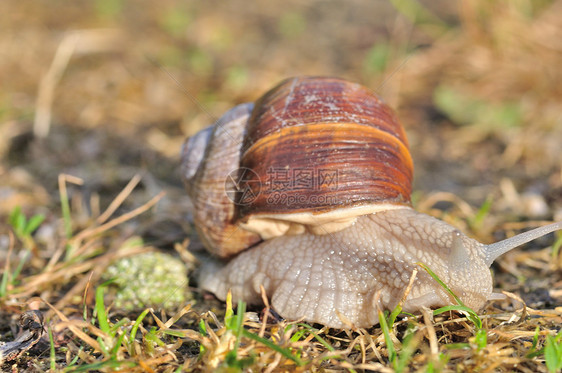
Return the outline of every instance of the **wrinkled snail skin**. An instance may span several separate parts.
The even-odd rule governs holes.
[[[418,264],[427,266],[469,307],[477,310],[495,296],[489,267],[498,256],[529,241],[562,228],[562,222],[538,228],[497,243],[485,245],[466,236],[453,226],[412,209],[409,202],[413,169],[404,132],[391,109],[366,88],[335,78],[302,77],[286,80],[260,98],[255,104],[240,105],[225,114],[218,123],[188,140],[182,151],[182,171],[187,190],[195,206],[194,221],[202,241],[213,255],[203,262],[198,284],[224,301],[230,289],[233,299],[253,304],[262,304],[262,286],[272,306],[283,318],[319,323],[336,328],[372,326],[377,323],[379,310],[393,309],[403,298],[403,311],[413,312],[424,307],[436,307],[454,304],[455,300]],[[241,166],[254,170],[260,180],[267,180],[267,169],[313,168],[338,169],[338,185],[334,190],[320,185],[313,192],[325,196],[336,193],[331,205],[311,204],[291,205],[274,203],[266,199],[268,190],[250,190],[260,197],[250,204],[232,203],[225,194],[225,177]],[[406,292],[415,269],[419,269],[411,286]],[[305,193],[291,188],[287,193]],[[249,182],[247,186],[254,188],[257,183]]]
[[[342,320],[349,320],[353,325],[361,327],[370,326],[378,322],[378,309],[393,309],[404,294],[417,261],[422,262],[432,269],[469,306],[480,308],[492,292],[492,279],[484,258],[480,243],[463,236],[462,253],[453,253],[451,248],[455,229],[443,222],[405,207],[359,217],[353,225],[341,231],[321,236],[306,233],[301,235],[277,237],[260,244],[242,253],[217,272],[202,270],[201,287],[216,294],[219,298],[224,299],[230,288],[234,299],[242,299],[252,303],[261,303],[260,284],[271,299],[271,306],[281,315],[291,320],[302,319],[335,327],[346,327]],[[446,305],[454,302],[426,272],[420,270],[404,304],[404,311],[411,312],[420,308]],[[474,277],[473,273],[481,273],[482,276]]]

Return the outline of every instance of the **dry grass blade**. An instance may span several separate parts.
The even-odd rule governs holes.
[[[436,333],[434,326],[433,316],[429,309],[423,308],[422,313],[424,317],[424,321],[427,331],[427,337],[430,343],[431,358],[435,360],[437,357],[439,351],[438,348],[438,341]]]
[[[72,34],[66,36],[59,45],[56,52],[53,60],[47,73],[43,78],[39,86],[39,91],[37,96],[36,113],[34,123],[34,133],[37,137],[42,138],[46,137],[49,133],[51,120],[51,110],[55,89],[74,52],[78,38],[77,34]]]
[[[167,329],[166,324],[157,316],[155,314],[153,309],[149,309],[149,311],[152,316],[158,327],[158,328],[163,330]]]
[[[48,302],[44,301],[56,314],[64,323],[60,327],[66,327],[70,330],[78,337],[86,343],[96,351],[98,352],[102,352],[99,343],[92,338],[80,329],[80,327],[76,326],[75,322],[71,322],[64,314],[54,307]],[[78,321],[82,326],[86,326],[81,323],[83,322]]]
[[[120,258],[145,252],[151,249],[143,247],[137,247],[119,252],[111,252],[97,258],[72,264],[63,263],[59,263],[53,268],[45,272],[28,278],[18,293],[11,295],[12,298],[18,298],[29,295],[52,284],[56,283],[65,278],[69,278],[89,271],[95,268],[101,271],[106,266],[111,262]],[[82,288],[75,286],[71,292],[72,295],[75,291],[80,292]],[[87,280],[83,280],[79,283],[83,286],[87,283]]]
[[[268,318],[272,318],[273,320],[273,317],[270,311],[271,309],[267,295],[265,289],[262,284],[261,286],[260,284],[260,290],[261,298],[264,304],[263,319],[261,327],[258,335],[263,338],[265,331],[267,323]]]
[[[409,283],[404,291],[399,303],[400,305],[404,304],[405,301],[411,290],[413,286],[418,273],[418,269],[416,268],[414,268],[410,277]]]
[[[115,30],[82,30],[80,31],[74,31],[64,36],[57,49],[54,57],[48,71],[41,80],[37,96],[36,107],[36,111],[33,128],[35,136],[43,138],[49,134],[51,121],[51,112],[54,95],[55,90],[74,53],[92,53],[113,50],[121,45],[121,34]]]
[[[160,199],[164,197],[166,193],[163,191],[157,195],[143,205],[108,222],[98,227],[86,229],[78,234],[74,237],[72,239],[73,242],[80,242],[84,239],[88,237],[97,235],[106,231],[112,228],[145,212],[155,205]]]
[[[138,174],[133,177],[125,187],[118,195],[110,204],[106,210],[95,221],[99,224],[103,224],[119,207],[126,199],[138,184],[142,177]]]
[[[1,278],[1,291],[2,295],[6,294],[8,285],[12,279],[11,278],[10,262],[15,244],[15,240],[13,232],[9,230],[8,235],[9,239],[8,250],[6,260],[4,267],[4,271]]]
[[[187,305],[183,307],[183,308],[167,321],[164,324],[165,329],[168,329],[173,325],[182,317],[191,311],[191,304],[187,304]]]

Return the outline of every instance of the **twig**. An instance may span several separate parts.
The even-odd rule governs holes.
[[[162,191],[145,204],[112,220],[107,223],[95,228],[87,229],[82,232],[72,239],[72,241],[79,242],[84,239],[91,236],[96,235],[112,228],[134,217],[143,213],[152,207],[166,194]]]
[[[49,134],[52,114],[52,106],[55,90],[70,60],[75,53],[87,54],[108,51],[117,49],[122,43],[122,38],[120,32],[113,30],[98,30],[84,30],[74,31],[66,35],[60,43],[48,71],[42,79],[39,85],[34,122],[33,131],[34,135],[40,138],[44,138]]]
[[[104,223],[117,209],[130,194],[138,184],[141,180],[141,176],[137,173],[129,182],[123,190],[119,193],[117,197],[115,197],[103,214],[99,216],[96,220],[97,223],[100,224]]]
[[[51,111],[54,94],[55,89],[75,50],[78,39],[78,35],[73,33],[65,37],[59,45],[49,69],[47,73],[42,79],[40,83],[36,105],[36,110],[33,129],[34,135],[40,138],[45,138],[48,134],[50,129],[51,115]]]

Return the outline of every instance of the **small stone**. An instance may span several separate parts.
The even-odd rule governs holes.
[[[549,208],[543,196],[538,193],[530,193],[525,193],[521,195],[523,209],[524,213],[529,216],[535,218],[543,218],[549,215]]]

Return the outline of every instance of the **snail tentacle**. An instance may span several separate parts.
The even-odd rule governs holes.
[[[562,230],[562,221],[560,221],[525,232],[504,240],[491,244],[485,245],[484,251],[486,264],[489,266],[501,255],[517,247],[536,239],[558,230]]]

